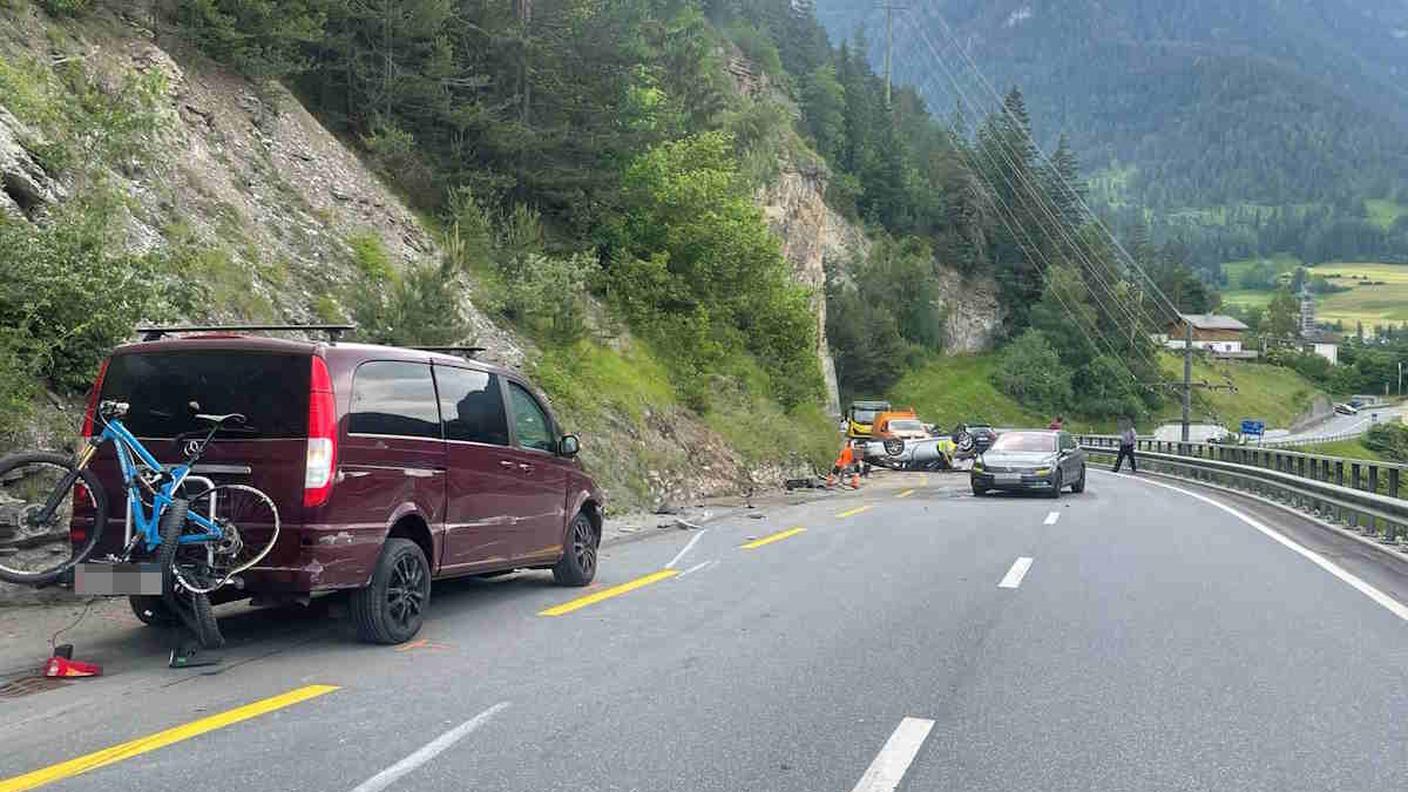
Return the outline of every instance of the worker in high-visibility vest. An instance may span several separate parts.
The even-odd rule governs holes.
[[[850,487],[858,489],[860,485],[859,469],[860,465],[860,455],[857,450],[862,447],[863,441],[857,440],[845,444],[833,465],[833,469],[827,480],[827,486],[835,486],[839,477],[847,477]]]

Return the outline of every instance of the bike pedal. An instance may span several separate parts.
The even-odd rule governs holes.
[[[202,667],[217,665],[221,662],[221,658],[213,655],[204,655],[197,651],[184,652],[178,649],[173,649],[169,659],[168,667],[174,669]]]

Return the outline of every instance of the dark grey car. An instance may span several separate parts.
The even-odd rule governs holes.
[[[1086,457],[1071,435],[1063,431],[1013,431],[1000,434],[991,446],[975,463],[971,471],[971,485],[975,495],[982,496],[993,490],[1042,492],[1055,499],[1066,486],[1076,493],[1084,492],[1086,480]]]

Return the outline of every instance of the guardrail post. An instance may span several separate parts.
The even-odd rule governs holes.
[[[1334,461],[1334,480],[1336,485],[1340,486],[1344,486],[1344,461]],[[1344,521],[1344,509],[1337,505],[1333,508],[1334,518],[1338,523]]]
[[[1368,488],[1371,493],[1378,494],[1379,484],[1379,466],[1370,464],[1368,467]],[[1386,528],[1382,521],[1376,517],[1370,517],[1369,524],[1376,535],[1380,532],[1381,527]]]
[[[1389,467],[1388,472],[1387,493],[1388,497],[1395,498],[1399,498],[1400,470],[1396,467]],[[1386,539],[1391,542],[1398,542],[1400,533],[1399,524],[1391,521],[1386,523],[1385,528]]]
[[[1307,457],[1301,455],[1297,457],[1297,475],[1303,478],[1306,477],[1306,471]]]
[[[1361,465],[1358,463],[1351,463],[1351,487],[1356,490],[1362,490]],[[1360,528],[1360,517],[1358,512],[1350,512],[1350,526],[1356,529]]]

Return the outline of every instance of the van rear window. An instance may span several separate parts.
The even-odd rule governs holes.
[[[129,402],[131,409],[124,421],[130,432],[142,437],[168,438],[209,427],[195,419],[188,404],[195,400],[204,414],[240,413],[246,416],[246,424],[223,431],[220,436],[235,438],[294,438],[306,436],[310,363],[306,355],[207,349],[203,350],[138,353],[112,356],[103,385],[101,399]]]

